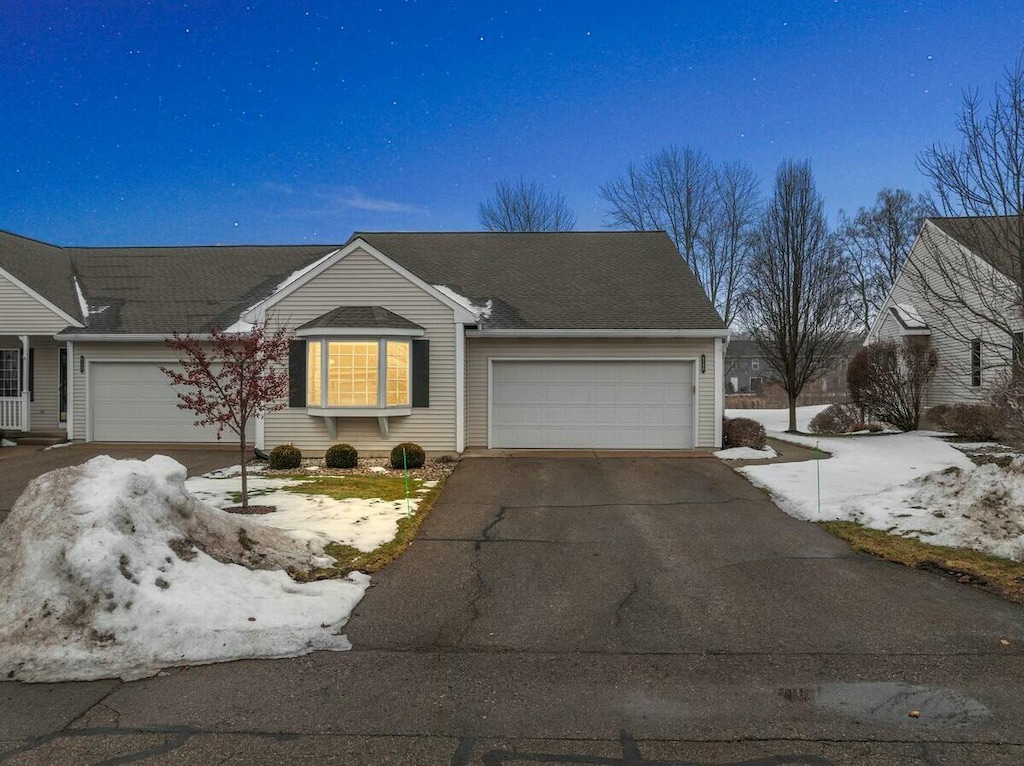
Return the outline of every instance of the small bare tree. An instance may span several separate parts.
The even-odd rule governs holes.
[[[196,415],[195,426],[216,426],[218,440],[226,428],[239,438],[242,508],[248,509],[246,432],[249,421],[256,416],[284,408],[288,389],[287,361],[291,339],[283,327],[272,333],[263,322],[242,333],[229,333],[216,328],[211,331],[208,343],[195,337],[176,334],[165,342],[168,347],[179,354],[182,371],[166,368],[160,368],[179,389],[177,393],[179,409],[188,410]]]
[[[847,384],[851,399],[854,404],[874,417],[905,431],[918,430],[928,386],[934,376],[937,363],[937,353],[928,346],[928,337],[912,336],[899,341],[884,341],[860,348],[847,369]]]
[[[518,181],[502,180],[496,183],[494,196],[480,204],[478,213],[479,221],[484,228],[491,231],[516,232],[570,231],[577,225],[575,215],[570,209],[563,194],[546,192],[536,181],[527,182],[520,178]]]
[[[625,175],[600,187],[600,196],[610,205],[605,219],[609,227],[639,230],[664,230],[669,234],[681,255],[728,324],[733,320],[739,291],[760,206],[759,183],[751,170],[740,163],[727,163],[717,168],[704,153],[690,147],[661,149],[638,166],[630,164]]]
[[[841,211],[839,231],[851,286],[852,307],[866,331],[884,303],[904,264],[924,219],[935,211],[928,197],[921,195],[915,196],[907,190],[885,188],[878,193],[874,207],[869,208],[861,207],[852,219]]]
[[[939,208],[947,218],[925,226],[922,236],[927,257],[911,259],[907,272],[916,293],[922,296],[932,314],[942,319],[941,331],[966,342],[983,335],[987,359],[1001,366],[1009,363],[1013,354],[1013,333],[1019,331],[1024,321],[1024,63],[1019,59],[1014,69],[1007,70],[990,103],[986,104],[977,91],[965,93],[956,124],[961,140],[957,146],[933,145],[918,158],[919,167],[930,178]]]
[[[778,168],[773,193],[760,223],[750,264],[749,287],[745,295],[744,320],[772,370],[775,380],[787,394],[789,410],[789,431],[796,431],[796,401],[803,388],[835,365],[836,357],[849,338],[853,320],[848,308],[843,266],[825,219],[823,200],[816,190],[810,163],[787,160]]]

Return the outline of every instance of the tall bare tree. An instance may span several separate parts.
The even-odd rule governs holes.
[[[958,145],[935,144],[920,155],[918,165],[929,178],[942,215],[959,219],[938,221],[938,226],[925,227],[926,258],[912,260],[907,272],[915,291],[923,296],[932,313],[942,319],[942,331],[967,342],[979,337],[985,342],[987,364],[1005,364],[1016,354],[1013,336],[1024,324],[1024,60],[1019,60],[1013,69],[1007,69],[988,103],[976,91],[965,93],[955,126],[961,138]],[[980,258],[963,251],[956,243],[963,244]]]
[[[639,165],[630,165],[624,176],[600,186],[599,195],[610,205],[605,219],[608,226],[642,230],[665,230],[727,323],[732,321],[735,311],[735,300],[742,276],[759,205],[759,185],[752,171],[741,163],[728,163],[717,168],[704,153],[692,148],[671,146],[660,150]]]
[[[484,228],[493,231],[519,232],[558,231],[572,231],[576,224],[576,216],[569,207],[563,194],[555,192],[549,193],[535,181],[527,182],[522,179],[515,181],[505,179],[496,183],[494,195],[480,204],[478,214],[479,221]]]
[[[810,163],[787,160],[780,165],[775,178],[774,189],[759,226],[750,265],[749,285],[744,302],[744,320],[788,399],[790,431],[796,431],[796,401],[804,386],[819,377],[834,365],[836,356],[848,339],[853,320],[848,308],[843,266],[834,237],[829,232],[824,213],[824,203],[815,186]]]
[[[867,208],[862,206],[852,218],[841,212],[839,230],[851,288],[852,307],[866,331],[884,303],[904,264],[924,219],[935,211],[931,201],[923,195],[915,196],[907,190],[885,188],[878,193],[874,206]]]

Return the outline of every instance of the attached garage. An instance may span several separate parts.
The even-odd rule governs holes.
[[[690,360],[656,359],[634,360],[612,359],[580,359],[576,360],[532,359],[507,360],[491,359],[489,381],[489,443],[492,448],[684,449],[695,446],[696,403],[694,362]]]
[[[215,427],[199,428],[194,425],[195,415],[178,408],[175,391],[160,368],[162,364],[153,362],[90,362],[88,373],[88,390],[90,421],[89,441],[105,442],[217,442]]]

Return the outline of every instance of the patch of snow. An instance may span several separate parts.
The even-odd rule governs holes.
[[[474,304],[472,300],[447,286],[438,284],[433,286],[434,288],[472,313],[479,319],[486,319],[490,318],[493,307],[493,299],[488,299],[483,305]]]
[[[369,468],[369,472],[376,474],[387,474],[387,469],[382,466],[373,466]]]
[[[319,546],[301,542],[280,530],[206,506],[186,490],[184,466],[169,458],[157,455],[144,462],[99,456],[82,465],[59,469],[35,479],[16,503],[0,534],[0,676],[26,681],[87,680],[118,676],[126,680],[150,676],[167,666],[209,663],[243,658],[296,656],[320,649],[344,650],[351,647],[341,630],[368,585],[369,578],[356,572],[346,579],[299,584],[284,571],[303,571],[329,563]]]
[[[43,451],[47,451],[51,450],[64,448],[72,446],[74,442],[68,441],[55,444],[45,447]]]
[[[0,447],[16,447],[17,443],[8,439],[4,438],[5,439],[0,440]]]
[[[280,283],[277,285],[272,294],[276,294],[318,267],[321,264],[339,252],[339,249],[335,249],[315,261],[304,267],[293,272]]]
[[[908,303],[902,303],[892,306],[895,312],[902,323],[909,329],[920,329],[927,328],[927,325],[922,318],[920,314],[912,304]]]
[[[725,409],[725,417],[730,418],[748,418],[759,421],[768,432],[783,432],[788,428],[789,408],[780,408],[776,409]],[[796,407],[797,425],[797,430],[806,432],[812,418],[830,405]]]
[[[73,277],[73,282],[82,318],[87,318],[90,314],[88,302],[86,300],[77,276]]]
[[[338,500],[323,494],[293,491],[308,480],[267,476],[250,478],[248,484],[251,503],[276,507],[274,512],[246,517],[254,524],[279,529],[300,540],[308,542],[322,550],[329,542],[340,542],[368,552],[393,539],[398,530],[398,521],[406,516],[406,500],[388,501],[377,499],[349,498]],[[236,498],[241,488],[240,475],[214,477],[209,475],[189,478],[185,487],[200,500],[216,508],[226,508],[238,505]],[[411,510],[416,511],[419,499],[413,497],[410,503]]]
[[[240,335],[252,332],[256,325],[241,318],[229,327],[224,330],[224,333],[229,334],[236,334]]]
[[[772,459],[778,456],[776,451],[770,446],[766,446],[763,450],[747,447],[739,447],[726,449],[714,452],[715,456],[723,460],[753,460]]]

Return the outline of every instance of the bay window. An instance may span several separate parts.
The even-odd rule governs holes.
[[[411,342],[405,339],[381,338],[307,338],[306,347],[306,407],[329,410],[381,410],[410,408],[411,404]]]

